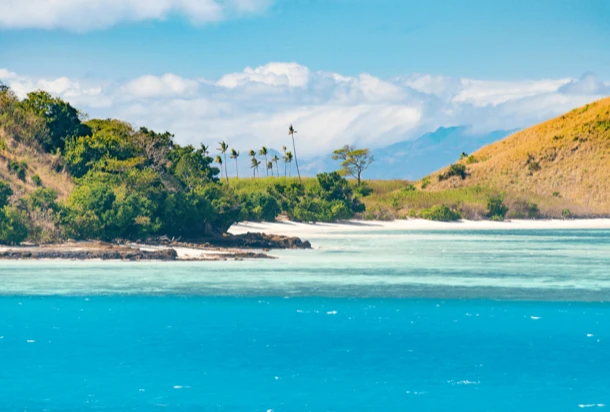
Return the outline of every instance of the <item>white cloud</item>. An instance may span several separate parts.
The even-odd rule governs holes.
[[[243,151],[264,145],[278,149],[290,143],[287,133],[288,125],[293,124],[298,131],[299,155],[308,156],[323,154],[346,143],[353,143],[374,148],[418,137],[441,126],[470,125],[475,132],[521,128],[534,124],[610,94],[609,84],[589,74],[577,79],[560,79],[509,81],[485,81],[418,74],[383,80],[369,73],[353,77],[336,73],[316,72],[296,63],[270,63],[256,68],[246,68],[243,72],[226,74],[219,79],[189,79],[173,74],[159,76],[145,75],[122,83],[113,83],[64,78],[42,79],[23,76],[5,69],[0,69],[0,79],[9,85],[22,98],[29,91],[42,88],[69,101],[93,117],[116,117],[158,130],[168,130],[175,134],[178,143],[211,144],[223,139]]]
[[[250,67],[246,67],[243,72],[227,74],[221,77],[216,84],[220,86],[232,89],[238,87],[248,85],[252,83],[258,83],[270,86],[281,86],[298,87],[303,88],[307,86],[309,82],[310,73],[307,67],[294,63],[276,63],[274,62],[254,69]]]
[[[222,20],[235,15],[260,12],[270,5],[271,0],[26,0],[0,0],[0,28],[20,28],[65,29],[73,31],[87,31],[109,27],[124,21],[162,20],[171,15],[180,15],[185,17],[193,23],[198,24]]]
[[[193,80],[185,79],[179,76],[172,74],[166,74],[160,77],[149,75],[145,75],[128,82],[124,88],[125,92],[129,95],[140,98],[164,97],[173,95],[178,96],[190,96],[196,94],[200,82]]]

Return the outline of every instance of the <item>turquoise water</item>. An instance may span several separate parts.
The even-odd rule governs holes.
[[[494,411],[607,409],[610,404],[610,305],[603,302],[610,297],[610,230],[558,231],[382,232],[315,237],[315,251],[277,251],[278,261],[175,263],[63,262],[0,262],[0,411],[174,411],[338,411],[417,410]]]

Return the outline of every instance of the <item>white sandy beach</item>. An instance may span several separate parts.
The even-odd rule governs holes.
[[[610,229],[610,219],[585,219],[563,220],[515,220],[502,222],[486,221],[474,221],[464,220],[457,222],[438,222],[419,219],[409,220],[379,221],[366,221],[354,220],[337,223],[321,223],[311,224],[286,221],[269,223],[243,222],[235,225],[230,228],[229,232],[233,234],[241,234],[249,232],[255,232],[291,236],[303,237],[304,239],[331,234],[340,234],[352,232],[375,231],[434,230],[508,230],[531,229]]]

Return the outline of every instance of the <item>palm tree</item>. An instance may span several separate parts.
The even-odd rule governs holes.
[[[287,176],[286,169],[287,163],[286,159],[287,147],[285,146],[283,146],[283,153],[284,153],[283,157],[285,169],[285,177]]]
[[[268,163],[267,158],[268,150],[264,145],[259,152],[259,154],[265,158],[265,164],[267,164]],[[267,177],[268,175],[268,169],[267,171]]]
[[[285,162],[287,162],[288,163],[290,167],[289,168],[289,176],[291,176],[291,164],[293,159],[293,155],[292,152],[288,151],[286,154],[285,158]]]
[[[219,146],[218,150],[222,153],[224,157],[225,169],[225,175],[227,183],[229,182],[228,177],[227,167],[226,156],[226,152],[228,151],[229,147],[227,143],[223,141],[221,142],[219,142]]]
[[[206,145],[202,143],[201,145],[201,149],[204,156],[207,156],[209,153],[209,146],[206,146]]]
[[[261,163],[259,160],[254,157],[253,156],[251,163],[251,167],[253,170],[253,176],[256,177],[256,174]],[[259,176],[260,178],[260,174],[259,172]]]
[[[230,158],[235,160],[236,166],[236,175],[237,179],[239,179],[238,168],[238,158],[240,154],[240,152],[235,150],[236,149],[231,149],[231,151]]]
[[[278,178],[280,176],[279,173],[278,162],[280,159],[277,155],[276,153],[272,159],[272,162],[274,162],[276,167],[277,174]]]
[[[267,171],[267,177],[270,169],[271,171],[272,177],[273,175],[273,163],[274,162],[270,161],[269,162],[268,161],[266,165]]]
[[[221,156],[219,155],[216,156],[214,161],[220,165],[220,166],[221,176],[222,174],[222,167],[223,161]]]
[[[294,154],[295,163],[296,165],[299,178],[299,182],[301,183],[301,179],[296,152],[296,148],[294,138],[294,134],[298,132],[293,128],[293,125],[290,125],[289,130],[289,134],[292,138]]]

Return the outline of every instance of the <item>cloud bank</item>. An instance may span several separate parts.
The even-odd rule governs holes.
[[[80,32],[106,28],[123,22],[153,20],[163,20],[173,15],[185,17],[194,24],[201,24],[218,21],[246,14],[256,13],[265,9],[271,4],[271,0],[25,0],[0,0],[0,28],[62,29]]]
[[[218,140],[226,140],[233,146],[246,151],[263,145],[278,148],[288,143],[287,128],[292,123],[299,132],[300,155],[311,156],[324,154],[346,143],[375,148],[418,137],[441,126],[470,125],[475,133],[526,127],[603,97],[610,95],[610,84],[588,73],[579,78],[509,81],[493,81],[415,74],[389,79],[384,79],[365,73],[355,76],[345,76],[338,73],[315,71],[296,63],[273,62],[263,66],[223,75],[219,79],[185,78],[175,74],[158,76],[146,75],[120,83],[100,82],[62,77],[53,79],[33,78],[0,68],[0,80],[7,84],[22,98],[31,90],[44,89],[67,100],[93,117],[115,117],[162,131],[167,130],[175,134],[177,142],[197,144],[203,142],[215,145]]]

